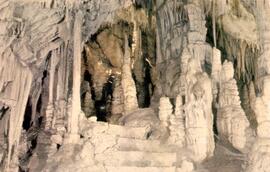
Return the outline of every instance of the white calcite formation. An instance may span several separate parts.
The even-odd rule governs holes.
[[[255,103],[255,109],[256,119],[258,123],[257,132],[257,138],[255,143],[253,146],[249,155],[249,159],[247,168],[247,172],[255,172],[268,171],[270,168],[268,161],[270,157],[270,153],[269,149],[270,145],[270,137],[269,132],[268,132],[270,127],[269,108],[269,100],[270,98],[268,88],[269,90],[270,83],[270,79],[269,75],[263,78],[263,92],[261,97],[257,97]]]
[[[252,148],[250,152],[246,170],[248,172],[258,172],[269,171],[270,167],[268,162],[270,158],[270,153],[269,149],[270,145],[270,138],[269,131],[270,127],[269,108],[269,99],[270,101],[269,92],[270,84],[269,73],[269,62],[268,58],[270,53],[269,49],[270,41],[270,31],[268,26],[270,22],[269,18],[270,12],[270,0],[265,1],[261,1],[257,0],[256,2],[257,6],[253,8],[257,11],[256,15],[259,32],[260,41],[262,48],[262,53],[258,61],[258,74],[259,86],[261,90],[261,94],[257,97],[253,103],[253,108],[255,113],[255,117],[257,122],[257,137],[255,143]]]
[[[213,129],[212,131],[213,118],[211,108],[211,102],[212,92],[207,88],[211,88],[211,82],[209,78],[204,74],[198,74],[195,69],[193,72],[194,66],[196,64],[195,60],[191,59],[188,64],[188,72],[186,76],[187,84],[187,97],[178,95],[176,99],[175,110],[174,115],[172,105],[168,97],[164,97],[160,98],[159,115],[161,122],[162,126],[168,129],[169,133],[168,143],[175,145],[179,147],[185,147],[192,152],[191,157],[193,160],[199,162],[213,155],[214,146]]]
[[[204,64],[206,56],[207,48],[205,44],[206,34],[205,19],[199,3],[194,2],[187,5],[182,8],[182,13],[175,13],[170,9],[177,7],[177,5],[181,7],[181,3],[168,2],[163,6],[162,4],[158,15],[162,21],[159,30],[161,36],[157,39],[162,39],[161,44],[161,50],[162,54],[157,59],[161,65],[170,64],[165,70],[161,68],[160,82],[165,82],[162,86],[163,92],[170,97],[174,97],[176,101],[173,115],[170,106],[160,107],[160,110],[167,108],[168,109],[158,113],[163,114],[167,111],[167,115],[171,113],[170,117],[163,116],[161,121],[165,124],[169,122],[170,142],[175,143],[179,146],[185,146],[191,153],[190,157],[195,161],[200,162],[212,156],[215,147],[214,145],[213,128],[212,99],[212,91],[208,88],[212,88],[211,80],[203,70],[202,67]],[[176,17],[167,19],[166,12],[175,14]],[[182,53],[180,54],[178,46],[183,46]],[[189,31],[185,26],[184,22],[189,23]],[[181,68],[173,67],[179,65]],[[173,61],[177,58],[177,62]]]
[[[211,85],[211,81],[205,73],[201,73],[198,69],[198,62],[194,59],[190,59],[189,61],[187,75],[186,74],[187,86],[186,103],[185,107],[185,111],[186,141],[187,147],[192,151],[194,156],[193,159],[200,162],[207,158],[212,156],[214,149],[213,124],[213,118],[211,106],[212,102],[212,96]]]
[[[162,97],[160,98],[159,109],[159,118],[161,122],[161,125],[166,128],[169,127],[169,119],[172,114],[173,110],[172,105],[170,102],[169,98],[167,97]]]
[[[241,151],[248,151],[245,150],[248,140],[248,136],[249,122],[246,117],[244,112],[240,104],[240,100],[238,90],[235,79],[233,77],[234,74],[233,65],[231,62],[225,61],[222,66],[220,77],[220,81],[219,96],[218,101],[219,99],[219,105],[217,115],[217,125],[219,136],[223,139],[227,140],[237,149]]]

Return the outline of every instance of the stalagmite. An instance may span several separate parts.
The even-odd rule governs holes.
[[[185,121],[184,112],[183,97],[180,95],[179,94],[176,98],[175,107],[175,112],[169,116],[170,126],[169,125],[170,135],[169,142],[180,147],[184,147],[185,145]]]
[[[124,110],[126,114],[131,112],[137,109],[138,108],[138,104],[136,94],[136,89],[134,81],[131,74],[131,66],[130,61],[131,63],[130,55],[130,51],[128,45],[128,40],[126,35],[125,37],[125,50],[124,48],[125,52],[123,61],[122,72],[122,80],[121,82],[123,91],[124,99]]]
[[[168,129],[169,125],[169,121],[171,114],[172,116],[173,109],[171,108],[173,108],[168,97],[162,97],[160,98],[159,109],[159,118],[161,122],[161,125],[167,129]]]
[[[92,96],[91,91],[87,91],[85,94],[84,101],[83,99],[82,105],[82,109],[86,115],[87,117],[94,116],[95,114],[94,107],[94,103],[92,99]]]
[[[211,88],[211,81],[205,73],[200,73],[198,60],[192,59],[189,60],[187,73],[186,77],[187,83],[187,92],[186,99],[185,114],[186,140],[187,148],[191,150],[193,154],[194,161],[200,162],[207,158],[212,157],[214,149],[213,124],[213,119],[211,106],[212,104],[212,91],[208,89]]]
[[[246,117],[244,112],[240,104],[240,100],[238,90],[235,79],[233,77],[234,72],[232,62],[225,61],[222,66],[219,96],[219,106],[217,114],[217,125],[219,136],[223,139],[227,140],[237,149],[245,152],[247,148],[248,136],[247,134],[249,129],[249,122]]]

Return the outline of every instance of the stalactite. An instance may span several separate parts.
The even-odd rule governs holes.
[[[8,154],[6,166],[7,170],[10,168],[17,168],[11,165],[17,164],[17,150],[22,129],[22,125],[24,117],[24,113],[26,106],[31,87],[32,79],[33,77],[31,72],[28,68],[21,65],[14,55],[11,49],[7,49],[1,57],[0,70],[1,79],[0,83],[2,84],[0,88],[1,92],[2,92],[1,99],[11,107],[9,122],[8,135]]]
[[[237,11],[242,14],[229,13],[219,18],[218,22],[217,35],[218,40],[217,44],[218,48],[227,53],[225,58],[237,64],[237,70],[235,71],[236,79],[244,83],[248,83],[254,79],[254,75],[256,78],[256,70],[256,63],[250,63],[250,61],[255,62],[259,56],[260,48],[258,41],[258,31],[256,25],[254,16],[249,13],[245,11],[245,9],[239,0],[235,0],[231,2],[233,6],[231,10]],[[234,22],[235,23],[241,26],[235,26]],[[232,20],[233,16],[237,19]]]

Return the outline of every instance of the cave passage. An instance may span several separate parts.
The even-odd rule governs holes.
[[[33,112],[32,111],[32,106],[30,102],[30,99],[28,99],[28,100],[25,112],[23,124],[23,129],[25,129],[27,131],[31,126],[31,117]]]
[[[101,100],[99,100],[95,101],[96,114],[97,118],[98,121],[102,121],[107,122],[107,121],[111,114],[111,105],[113,90],[113,79],[111,76],[108,80],[108,82],[104,84],[102,91],[102,96]]]

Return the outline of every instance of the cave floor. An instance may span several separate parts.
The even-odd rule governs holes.
[[[225,144],[218,141],[217,140],[214,155],[212,158],[206,161],[202,164],[203,168],[205,171],[210,172],[240,172],[242,171],[242,167],[244,164],[246,160],[246,155],[242,154],[228,145]],[[204,172],[202,169],[201,171],[197,171],[200,172]]]

